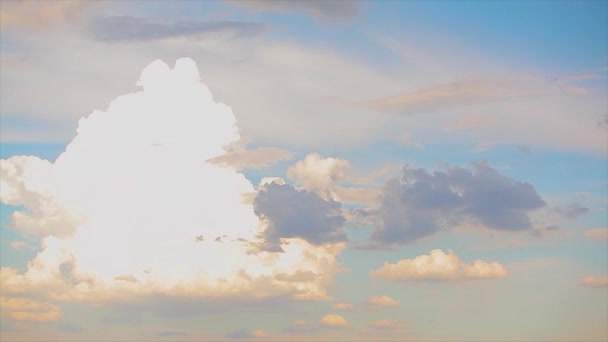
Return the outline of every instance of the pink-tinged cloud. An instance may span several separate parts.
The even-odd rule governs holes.
[[[608,228],[599,228],[595,229],[592,229],[585,232],[585,236],[588,238],[596,240],[608,240]]]
[[[440,249],[431,250],[428,255],[421,255],[411,259],[404,259],[392,264],[387,262],[380,268],[369,273],[371,278],[380,279],[391,281],[420,281],[424,280],[445,281],[452,281],[472,279],[479,279],[502,278],[506,277],[507,273],[506,267],[497,262],[487,262],[479,259],[469,264],[462,261],[457,255],[450,251],[447,254]]]
[[[589,276],[582,279],[581,282],[582,285],[592,287],[604,287],[608,286],[608,276]]]

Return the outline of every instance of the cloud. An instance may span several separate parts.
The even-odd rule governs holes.
[[[589,276],[582,279],[581,282],[582,285],[592,287],[604,287],[608,286],[608,276],[600,277],[602,276]]]
[[[368,298],[366,302],[368,304],[376,306],[385,307],[396,307],[400,305],[399,302],[388,296],[373,296],[369,298]]]
[[[342,317],[338,315],[334,314],[327,314],[321,318],[318,322],[310,322],[302,320],[294,321],[287,327],[282,331],[292,334],[305,334],[315,332],[324,329],[340,329],[350,327],[350,324]]]
[[[0,26],[24,28],[35,30],[46,28],[54,24],[75,19],[85,14],[96,7],[100,7],[100,2],[94,1],[72,0],[50,0],[44,1],[24,0],[22,1],[3,1],[0,11]]]
[[[403,259],[394,264],[387,262],[380,268],[369,273],[370,277],[376,279],[382,279],[390,281],[421,281],[425,280],[442,281],[451,281],[475,279],[480,279],[501,278],[506,277],[507,273],[506,267],[497,262],[488,262],[477,259],[473,263],[468,264],[460,260],[460,258],[451,251],[446,253],[439,249],[431,250],[428,255],[422,255],[418,256],[413,259]]]
[[[166,330],[168,331],[163,331],[156,334],[156,336],[161,337],[173,337],[186,336],[188,335],[186,332],[182,331]]]
[[[328,314],[324,316],[323,316],[321,320],[320,319],[320,324],[325,327],[336,328],[341,328],[349,326],[349,323],[342,317],[338,315],[334,314]]]
[[[9,318],[16,321],[47,322],[52,322],[61,320],[64,317],[60,307],[52,304],[36,301],[26,298],[0,296],[0,311],[7,313]]]
[[[268,337],[268,333],[266,331],[262,330],[250,330],[243,328],[241,328],[234,331],[225,334],[226,339],[227,338],[236,339],[244,339],[259,338]]]
[[[203,39],[210,36],[221,37],[225,39],[229,39],[253,36],[261,33],[265,30],[264,25],[256,23],[247,22],[225,21],[209,21],[205,22],[197,21],[186,21],[172,22],[165,19],[146,17],[116,16],[98,17],[92,22],[91,29],[91,33],[95,39],[108,42],[123,41],[148,41],[164,39],[176,39],[180,38]]]
[[[598,240],[608,240],[608,228],[598,228],[594,229],[588,230],[584,233],[587,238]]]
[[[314,245],[341,242],[347,240],[343,225],[345,220],[341,213],[341,204],[333,200],[324,200],[316,194],[306,190],[298,190],[290,185],[284,184],[271,183],[264,186],[258,193],[254,201],[254,209],[256,214],[266,223],[267,227],[263,233],[265,241],[273,245],[277,244],[282,238],[301,238]]]
[[[444,229],[449,229],[466,220],[472,220],[492,229],[508,231],[528,230],[533,227],[527,213],[546,204],[531,184],[514,180],[503,175],[484,162],[473,162],[473,170],[457,167],[449,167],[444,171],[435,171],[431,174],[423,168],[415,169],[405,165],[400,179],[389,180],[383,189],[379,211],[379,223],[375,228],[371,236],[371,243],[377,245],[400,245],[427,236]]]
[[[226,0],[230,3],[248,10],[276,12],[303,12],[318,18],[326,20],[345,20],[352,19],[359,14],[361,2],[357,0],[351,1],[332,0],[316,1],[302,1],[280,0]]]
[[[538,85],[534,83],[543,80],[534,76],[522,75],[496,79],[460,81],[451,84],[432,87],[427,89],[360,103],[366,106],[383,110],[407,113],[453,107],[475,103],[504,100],[527,96],[548,94],[552,91],[544,84]],[[456,129],[470,125],[470,121],[456,124]],[[532,83],[531,87],[526,85]]]
[[[250,150],[242,149],[234,150],[222,155],[213,158],[207,161],[209,163],[237,169],[259,169],[271,166],[282,160],[289,160],[293,158],[293,154],[286,150],[273,147],[261,147]]]
[[[163,296],[171,298],[224,298],[226,303],[271,298],[302,300],[328,299],[327,287],[342,268],[336,257],[344,247],[341,216],[339,203],[325,201],[311,193],[301,193],[293,189],[274,189],[275,183],[267,186],[262,198],[276,206],[263,211],[275,225],[269,230],[257,217],[252,204],[243,203],[243,194],[255,193],[256,189],[240,172],[204,162],[226,152],[223,147],[241,139],[231,107],[215,101],[207,86],[201,82],[196,64],[191,59],[179,59],[173,69],[161,61],[154,61],[143,70],[138,84],[143,90],[122,96],[113,101],[106,111],[96,111],[79,121],[77,135],[53,163],[31,156],[16,156],[1,160],[1,203],[19,206],[11,220],[11,227],[19,232],[39,235],[43,249],[29,263],[24,274],[10,267],[0,268],[0,284],[4,294],[28,293],[58,301],[132,303],[144,298]],[[251,252],[251,245],[266,232],[283,254],[264,251]],[[285,226],[292,219],[317,214],[303,223],[311,231],[290,230]],[[277,212],[291,212],[290,204],[299,204],[303,211],[284,215]],[[278,197],[292,200],[286,203],[277,201]],[[303,276],[316,274],[303,283]],[[198,236],[210,237],[198,242]],[[333,234],[321,229],[335,229]],[[222,244],[214,240],[221,235]]]
[[[324,199],[335,198],[335,184],[345,178],[345,170],[349,168],[350,164],[347,160],[331,158],[323,158],[317,153],[312,153],[307,155],[304,159],[289,167],[286,173],[287,177],[306,190],[314,192]]]
[[[589,208],[584,207],[579,203],[575,202],[564,208],[555,208],[554,211],[562,215],[563,217],[568,218],[574,218],[584,214],[588,212]]]
[[[10,242],[11,249],[12,248],[19,251],[24,250],[35,250],[36,248],[23,241],[14,241]]]
[[[394,334],[403,333],[407,332],[405,322],[401,320],[377,320],[369,323],[367,327],[360,330],[360,334],[374,334],[376,335],[380,333],[385,333]]]

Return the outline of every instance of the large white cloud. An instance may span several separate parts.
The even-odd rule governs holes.
[[[381,268],[370,272],[370,277],[392,281],[425,280],[431,280],[442,281],[474,279],[501,278],[507,276],[507,270],[503,265],[497,262],[487,262],[479,259],[470,264],[464,262],[450,250],[447,254],[439,249],[431,250],[428,255],[421,255],[411,259],[403,259],[394,264],[386,262]]]
[[[243,195],[255,192],[253,185],[239,172],[204,162],[224,153],[224,147],[240,139],[231,108],[214,100],[210,91],[200,80],[197,66],[191,59],[179,59],[173,70],[160,60],[152,63],[142,72],[139,84],[144,90],[116,98],[105,112],[97,111],[79,121],[78,134],[54,163],[34,157],[16,156],[2,161],[2,203],[25,206],[14,214],[12,225],[18,231],[41,236],[43,248],[22,275],[12,268],[1,268],[0,277],[4,294],[47,290],[55,299],[76,300],[92,300],[136,294],[145,295],[161,294],[210,297],[225,296],[248,296],[259,297],[287,295],[297,299],[328,299],[325,289],[340,268],[335,258],[344,244],[323,244],[314,246],[299,238],[283,239],[283,254],[252,250],[265,228],[254,213],[252,205],[243,200]],[[312,277],[298,277],[303,273],[316,275]]]

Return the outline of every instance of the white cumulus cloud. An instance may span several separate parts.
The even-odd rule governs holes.
[[[165,62],[155,61],[145,68],[138,84],[144,90],[118,97],[106,111],[96,111],[79,121],[77,135],[55,162],[51,162],[31,156],[16,156],[1,161],[2,182],[0,200],[5,204],[25,206],[25,210],[16,210],[11,223],[15,230],[38,235],[42,240],[42,251],[30,262],[24,274],[6,266],[0,270],[3,293],[37,291],[59,300],[99,300],[137,294],[152,295],[259,297],[287,295],[297,299],[327,299],[326,287],[341,268],[335,257],[344,247],[343,243],[313,245],[297,237],[282,240],[282,253],[252,252],[252,246],[266,228],[255,215],[251,202],[242,199],[257,190],[239,171],[204,162],[225,153],[224,147],[241,138],[230,106],[216,102],[206,85],[201,82],[197,65],[191,59],[179,59],[172,70]],[[315,274],[302,281],[301,277],[286,277],[286,275]]]
[[[488,262],[478,259],[469,264],[462,261],[457,255],[450,251],[447,254],[440,249],[431,250],[428,255],[421,255],[411,259],[403,259],[394,264],[386,262],[381,268],[370,272],[370,277],[392,281],[425,280],[448,281],[455,280],[497,278],[505,277],[507,273],[505,266],[497,262]]]

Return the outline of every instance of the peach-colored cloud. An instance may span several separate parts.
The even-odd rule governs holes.
[[[403,259],[394,264],[387,262],[380,268],[369,273],[371,278],[382,279],[392,281],[425,280],[450,281],[458,280],[475,279],[502,278],[507,275],[507,271],[504,265],[497,262],[488,262],[478,259],[469,265],[461,260],[457,255],[450,251],[447,254],[440,249],[431,250],[428,255],[421,255],[411,259]]]
[[[98,1],[68,0],[49,0],[43,1],[21,0],[19,1],[3,1],[0,13],[0,26],[21,27],[31,29],[40,29],[48,26],[52,24],[74,19],[95,7],[99,7],[102,2]]]
[[[372,305],[384,307],[396,307],[400,305],[399,302],[388,296],[373,296],[367,299],[367,303]]]
[[[348,322],[342,317],[338,315],[334,314],[327,314],[320,320],[320,324],[323,326],[328,327],[345,327],[349,326]]]
[[[608,276],[589,276],[587,277],[586,277],[581,280],[581,284],[585,286],[596,287],[604,287],[608,286]]]
[[[596,228],[598,229],[593,229],[585,231],[585,236],[588,238],[598,240],[608,240],[608,228]]]
[[[25,298],[15,297],[11,298],[0,296],[0,310],[7,312],[9,317],[14,320],[20,321],[49,322],[57,321],[63,318],[63,314],[60,307],[47,303],[40,302]]]

